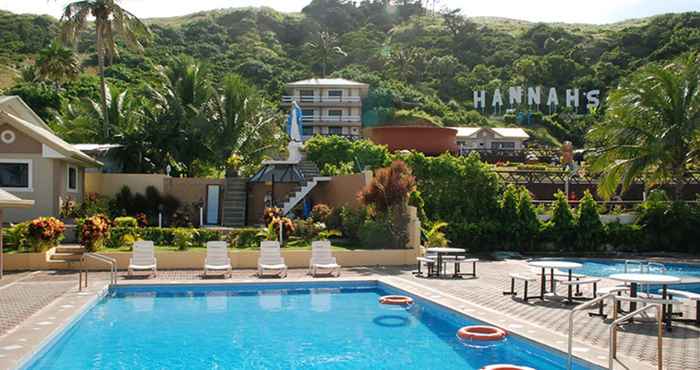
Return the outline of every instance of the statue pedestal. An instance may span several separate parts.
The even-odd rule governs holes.
[[[302,157],[301,148],[303,147],[303,143],[302,142],[294,141],[290,141],[287,147],[288,149],[288,156],[287,161],[290,162],[301,162],[303,158]]]

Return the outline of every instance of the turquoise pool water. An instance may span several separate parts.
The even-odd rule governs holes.
[[[305,283],[303,284],[262,284],[243,286],[226,285],[117,287],[82,316],[73,326],[47,346],[26,368],[31,369],[366,369],[477,369],[493,363],[508,363],[529,366],[539,370],[566,368],[565,356],[529,341],[510,335],[506,341],[487,348],[466,347],[454,334],[460,327],[480,323],[419,298],[411,309],[382,306],[377,301],[381,295],[402,293],[394,288],[378,282]],[[575,363],[575,369],[598,369],[583,363]]]
[[[582,269],[575,270],[575,272],[591,276],[606,277],[612,274],[623,273],[625,264],[624,260],[618,260],[612,259],[608,260],[600,259],[572,259],[572,261],[580,262],[584,265]],[[668,274],[685,278],[700,278],[700,265],[676,263],[664,263]],[[632,271],[638,272],[639,266],[635,264],[629,264]],[[654,266],[651,271],[655,271]]]

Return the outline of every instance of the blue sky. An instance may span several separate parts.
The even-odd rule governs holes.
[[[523,0],[435,0],[437,9],[445,7],[462,9],[469,16],[498,16],[532,21],[594,23],[600,24],[670,12],[700,11],[700,0]],[[121,0],[122,5],[140,17],[160,17],[182,15],[202,10],[248,6],[268,6],[284,12],[299,11],[311,0],[199,0],[195,1],[183,0]],[[58,16],[62,6],[66,4],[67,0],[0,0],[0,9],[21,13],[48,14]],[[433,0],[425,0],[427,4],[431,5]]]

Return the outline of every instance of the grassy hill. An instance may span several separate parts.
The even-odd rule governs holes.
[[[215,81],[230,73],[240,74],[260,89],[273,101],[278,101],[287,82],[321,74],[323,66],[320,50],[309,45],[317,42],[321,31],[332,34],[326,65],[329,75],[367,82],[372,86],[364,110],[374,123],[392,120],[396,112],[413,111],[418,116],[431,116],[445,125],[514,124],[482,116],[472,109],[472,91],[515,85],[539,85],[564,89],[576,86],[583,91],[598,88],[605,92],[634,70],[646,64],[666,61],[686,52],[700,49],[700,13],[669,14],[605,25],[541,23],[494,17],[463,18],[458,16],[431,15],[416,2],[408,1],[389,9],[378,6],[379,2],[359,2],[355,5],[335,0],[314,0],[300,13],[282,13],[270,8],[235,8],[201,12],[179,17],[146,19],[154,34],[143,55],[121,48],[121,55],[106,72],[111,85],[136,88],[148,83],[157,83],[159,66],[168,65],[174,56],[185,54],[203,62]],[[32,91],[23,85],[22,70],[33,63],[34,57],[56,37],[59,28],[56,19],[45,16],[21,15],[0,11],[0,88],[11,93]],[[77,46],[85,70],[77,82],[67,84],[59,97],[63,102],[94,92],[94,33],[88,30]],[[581,141],[589,119],[566,120],[540,127],[557,140]],[[337,46],[343,53],[332,52]]]

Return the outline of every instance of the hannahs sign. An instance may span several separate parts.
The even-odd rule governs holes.
[[[549,88],[547,94],[542,94],[545,92],[541,86],[533,87],[528,87],[526,92],[523,87],[518,86],[516,87],[509,87],[507,92],[502,92],[500,88],[496,88],[489,97],[486,90],[474,91],[474,108],[483,110],[487,110],[491,108],[495,111],[500,111],[505,104],[506,97],[509,107],[521,105],[525,102],[530,107],[535,105],[538,109],[543,102],[550,110],[556,110],[560,104],[560,97],[562,102],[568,107],[578,111],[578,107],[585,107],[588,109],[600,107],[600,90],[581,91],[577,88],[565,90],[565,94],[561,97],[555,87]],[[546,100],[542,99],[546,96]]]

